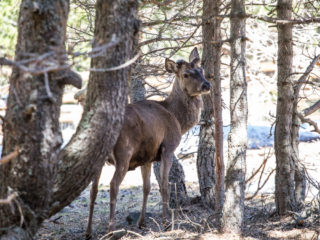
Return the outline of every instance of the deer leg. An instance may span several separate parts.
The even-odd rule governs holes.
[[[114,231],[115,227],[115,213],[117,197],[119,191],[119,187],[125,176],[129,168],[129,165],[132,154],[132,151],[127,150],[129,151],[122,152],[120,158],[117,158],[116,167],[116,169],[112,179],[110,183],[110,216],[109,223],[108,232]]]
[[[168,186],[169,172],[172,165],[172,162],[173,152],[166,152],[166,150],[167,149],[163,148],[161,159],[160,168],[160,175],[161,185],[160,187],[162,199],[162,219],[164,224],[166,220],[166,218],[168,215],[169,198],[168,195]]]
[[[98,191],[98,187],[99,181],[101,175],[102,169],[100,169],[96,176],[93,179],[91,188],[90,193],[90,207],[89,214],[88,223],[85,235],[87,239],[91,237],[92,227],[92,221],[94,206]]]
[[[151,187],[150,183],[151,169],[152,164],[151,162],[141,166],[141,171],[143,182],[143,201],[142,208],[138,223],[138,227],[140,228],[143,224],[145,217],[146,207],[148,196],[150,192]]]

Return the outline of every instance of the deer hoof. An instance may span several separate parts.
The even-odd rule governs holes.
[[[87,240],[92,238],[92,234],[91,233],[87,233],[86,231],[85,235],[85,239]]]
[[[143,226],[145,226],[144,221],[145,220],[140,220],[140,218],[137,225],[140,230]]]

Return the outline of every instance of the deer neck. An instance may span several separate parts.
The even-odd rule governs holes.
[[[184,91],[180,87],[178,79],[176,79],[173,85],[172,90],[170,94],[162,103],[162,104],[168,111],[172,112],[177,119],[180,124],[182,134],[186,133],[188,130],[198,123],[200,115],[200,111],[202,107],[202,100],[201,96],[191,97]]]

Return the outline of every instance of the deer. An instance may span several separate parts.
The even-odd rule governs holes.
[[[182,60],[175,62],[167,58],[165,60],[165,68],[167,72],[175,74],[175,80],[170,94],[163,101],[143,100],[126,106],[122,128],[114,148],[107,161],[115,166],[115,171],[110,184],[110,211],[108,232],[114,231],[115,227],[115,219],[116,199],[119,191],[119,187],[127,172],[140,166],[143,183],[143,197],[142,208],[138,223],[138,228],[143,225],[145,216],[147,200],[151,188],[150,181],[152,161],[160,161],[160,190],[162,201],[162,218],[164,222],[168,214],[168,178],[174,152],[180,142],[182,135],[192,127],[198,123],[202,106],[202,100],[201,95],[209,93],[211,88],[210,82],[204,77],[203,70],[200,66],[200,58],[196,46],[189,55],[189,62]],[[98,191],[98,186],[101,170],[93,179],[90,194],[90,209],[86,237],[90,239],[92,228],[92,220],[94,205]]]

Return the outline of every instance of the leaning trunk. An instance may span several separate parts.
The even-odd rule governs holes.
[[[39,227],[42,221],[54,214],[73,201],[85,188],[104,163],[117,138],[121,126],[125,105],[127,101],[127,84],[129,76],[129,68],[109,72],[101,71],[101,69],[113,67],[123,63],[132,56],[132,48],[133,36],[138,31],[135,17],[137,5],[137,1],[117,0],[97,0],[97,7],[95,37],[94,47],[102,47],[112,40],[117,41],[113,49],[106,49],[96,55],[91,64],[91,69],[100,69],[91,73],[88,87],[87,100],[82,119],[76,133],[66,148],[60,151],[62,140],[58,123],[63,87],[63,82],[59,81],[59,72],[36,75],[28,74],[15,66],[10,82],[10,89],[5,120],[4,133],[4,156],[18,147],[19,156],[0,168],[0,198],[6,198],[9,193],[9,189],[19,195],[14,201],[14,214],[9,206],[0,204],[0,229],[1,239],[31,239]],[[39,65],[39,71],[44,68],[46,63],[55,63],[59,66],[64,66],[64,46],[66,22],[69,8],[68,1],[46,1],[38,2],[23,0],[21,6],[19,21],[19,34],[16,55],[16,60],[23,60],[27,58],[34,58],[44,54],[49,54],[50,58],[43,60],[43,68]],[[23,214],[23,223],[20,222]]]
[[[241,233],[241,229],[243,225],[244,209],[245,172],[245,167],[247,143],[247,117],[248,113],[247,102],[247,87],[245,71],[245,19],[246,17],[244,0],[232,0],[231,11],[231,27],[230,31],[231,45],[230,92],[230,117],[231,121],[230,132],[228,138],[228,160],[225,184],[225,201],[223,209],[223,231],[228,232]]]

